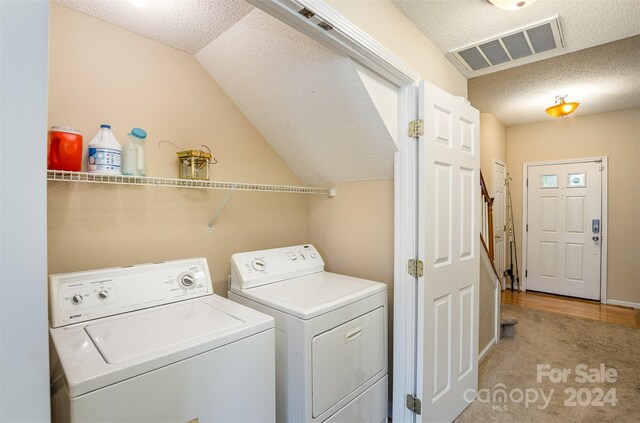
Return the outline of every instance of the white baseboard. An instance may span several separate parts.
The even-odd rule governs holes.
[[[481,362],[486,355],[497,343],[496,338],[493,338],[488,344],[480,353],[478,357],[478,362]]]
[[[605,304],[622,306],[626,307],[640,309],[640,303],[631,302],[619,300],[607,299]]]

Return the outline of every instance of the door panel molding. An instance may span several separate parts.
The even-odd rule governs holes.
[[[527,283],[527,279],[524,272],[527,268],[527,264],[528,248],[527,250],[528,236],[527,228],[528,220],[528,189],[527,182],[529,167],[571,164],[593,162],[600,163],[602,167],[601,206],[600,240],[601,244],[600,290],[600,302],[607,305],[608,240],[608,156],[600,156],[598,157],[593,157],[570,159],[566,159],[551,161],[529,162],[523,163],[522,194],[522,223],[521,234],[522,258],[521,291],[526,291]]]
[[[416,397],[423,401],[422,414],[415,421],[424,422],[453,421],[469,404],[467,395],[475,395],[477,388],[478,364],[478,342],[480,258],[480,201],[479,112],[471,106],[431,84],[421,81],[419,98],[420,118],[424,120],[424,133],[419,137],[418,194],[418,259],[424,259],[424,274],[418,278],[417,325],[417,370]]]

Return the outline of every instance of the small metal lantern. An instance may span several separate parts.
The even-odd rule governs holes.
[[[209,166],[212,156],[210,152],[205,152],[201,150],[188,150],[184,151],[180,151],[176,153],[179,161],[179,179],[204,180],[209,180]]]

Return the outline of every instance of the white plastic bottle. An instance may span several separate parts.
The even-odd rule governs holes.
[[[128,140],[123,149],[123,155],[122,174],[126,175],[141,176],[145,175],[144,145],[147,135],[146,131],[140,128],[133,128],[128,134]]]
[[[111,126],[107,124],[102,124],[97,134],[89,144],[88,168],[88,172],[92,173],[121,174],[121,156],[122,148],[113,134],[111,130]]]

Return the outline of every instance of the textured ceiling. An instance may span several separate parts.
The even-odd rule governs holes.
[[[468,96],[474,106],[482,112],[492,113],[508,126],[550,119],[543,110],[552,105],[556,95],[568,95],[568,99],[582,101],[574,115],[584,115],[640,106],[640,28],[640,0],[541,0],[521,10],[509,11],[498,9],[484,0],[391,0],[443,53],[558,15],[561,24],[565,47],[558,56],[518,66],[517,60],[511,68],[468,80]]]
[[[566,48],[563,53],[571,52],[640,34],[640,2],[636,0],[539,0],[533,4],[522,9],[514,11],[501,10],[484,0],[391,0],[443,53],[519,28],[558,15],[560,19]]]
[[[119,26],[167,45],[191,54],[195,54],[252,10],[254,8],[243,0],[147,0],[145,6],[141,8],[137,7],[129,0],[53,0],[58,3],[109,23]]]
[[[582,103],[572,116],[584,115],[636,107],[640,107],[640,36],[636,36],[614,42],[518,67],[471,79],[468,82],[468,97],[473,106],[484,112],[493,113],[500,121],[508,126],[553,119],[546,115],[544,110],[553,104],[555,95],[568,95],[567,101],[578,101]]]
[[[294,171],[307,183],[332,182],[385,178],[391,175],[387,141],[389,133],[383,126],[352,64],[345,58],[337,56],[241,0],[147,0],[145,8],[138,8],[129,0],[53,0],[66,6],[192,54],[204,50],[197,57]],[[564,55],[501,71],[469,80],[469,98],[480,111],[493,113],[508,126],[548,119],[543,109],[552,104],[555,96],[566,94],[582,103],[575,115],[596,113],[639,106],[638,75],[639,64],[640,0],[540,0],[523,10],[503,11],[482,0],[392,0],[425,34],[437,46],[444,52],[554,16],[559,15],[565,41]],[[588,48],[621,39],[601,47]],[[337,165],[341,170],[339,175],[333,170]],[[346,122],[363,122],[357,126]]]
[[[338,55],[267,14],[255,9],[198,53],[196,57],[292,170],[307,184],[334,183],[353,181],[391,179],[393,175],[393,154],[396,150],[395,144],[368,93],[351,59]]]

